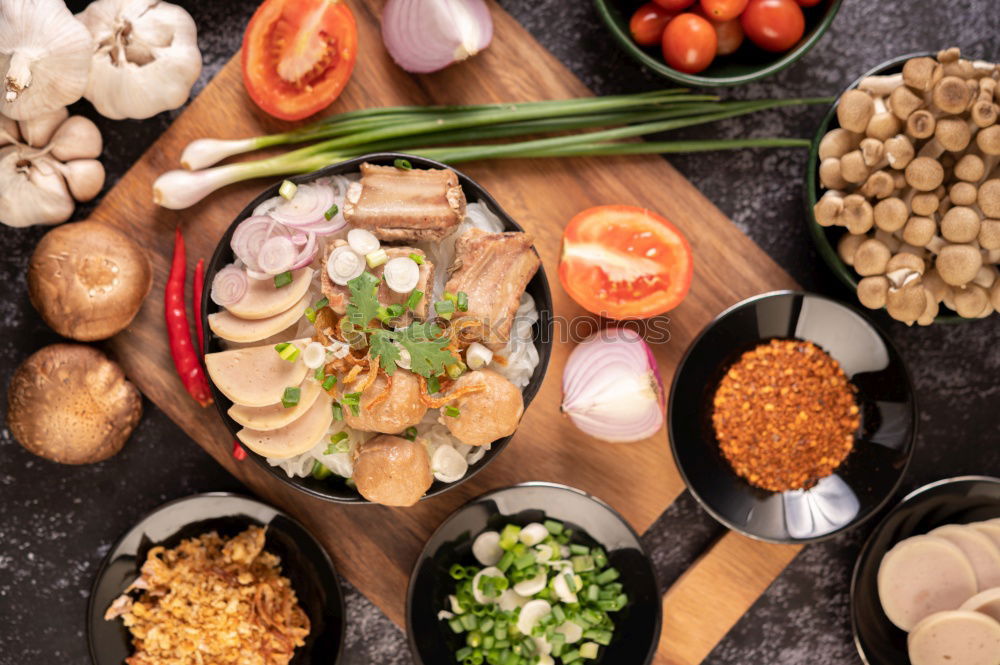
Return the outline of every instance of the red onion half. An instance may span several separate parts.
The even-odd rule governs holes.
[[[391,56],[402,69],[414,73],[428,73],[442,69],[455,62],[463,60],[486,48],[492,40],[493,26],[489,10],[484,0],[389,0],[383,9],[382,24],[383,41]]]
[[[577,346],[569,356],[563,375],[563,401],[561,409],[579,429],[596,438],[615,443],[642,440],[656,433],[663,425],[666,410],[663,386],[657,363],[648,345],[636,331],[620,328],[610,328],[598,332]]]

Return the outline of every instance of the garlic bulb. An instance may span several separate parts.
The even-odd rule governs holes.
[[[201,72],[202,60],[197,44],[197,30],[193,19],[184,9],[176,5],[156,0],[96,0],[77,16],[88,28],[96,43],[89,82],[84,95],[102,115],[114,119],[132,118],[144,119],[163,111],[178,108],[188,100],[191,89]]]
[[[78,100],[86,89],[93,50],[93,44],[88,30],[69,11],[62,0],[3,0],[0,4],[0,70],[3,74],[3,89],[0,98],[0,114],[19,120],[30,119],[66,106]]]
[[[0,223],[15,227],[58,224],[70,218],[75,206],[74,200],[85,201],[95,198],[104,184],[105,172],[100,162],[95,159],[101,152],[102,142],[99,130],[89,119],[79,116],[70,117],[56,127],[52,125],[52,117],[63,117],[57,113],[44,115],[15,124],[0,120],[0,147],[0,174]],[[30,139],[39,140],[49,133],[46,146],[39,148],[22,142]]]

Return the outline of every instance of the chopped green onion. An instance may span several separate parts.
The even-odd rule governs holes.
[[[589,629],[583,632],[583,637],[586,639],[591,640],[601,645],[607,646],[610,642],[612,637],[612,631],[601,629],[594,629]]]
[[[329,375],[325,377],[322,383],[322,387],[325,391],[329,391],[333,388],[337,381],[337,377],[334,375]]]
[[[278,352],[279,356],[283,359],[290,362],[295,362],[298,358],[300,354],[300,349],[294,345],[287,343],[280,343],[274,347]]]
[[[454,633],[459,634],[465,631],[458,618],[454,618],[450,620],[449,619],[448,624]]]
[[[427,379],[428,394],[435,394],[440,392],[440,384],[438,376],[432,376]]]
[[[544,525],[550,534],[554,535],[558,535],[562,532],[564,527],[562,523],[554,520],[545,520]]]
[[[417,437],[418,433],[415,427],[412,426],[407,428],[404,432],[404,438],[414,442]]]
[[[312,307],[307,307],[305,311],[305,315],[307,319],[310,323],[315,323],[316,319],[316,310]]]
[[[598,574],[595,578],[595,582],[600,585],[606,584],[615,580],[619,577],[619,572],[614,568],[608,568],[608,569]]]
[[[459,619],[466,631],[470,631],[476,629],[478,626],[478,621],[477,617],[471,614],[464,614],[460,615]]]
[[[593,557],[596,568],[604,568],[608,563],[607,556],[603,549],[598,547],[599,548],[594,548],[591,552],[591,556]]]
[[[453,302],[453,303],[457,302],[457,295],[451,292],[445,292],[443,296],[444,300],[446,301]]]
[[[508,551],[503,554],[500,560],[497,564],[497,568],[506,573],[506,572],[514,562],[515,556],[512,552]]]
[[[588,555],[579,555],[570,557],[574,572],[578,573],[591,571],[595,569],[593,558]]]
[[[528,551],[526,553],[516,557],[514,561],[514,567],[518,570],[522,570],[536,563],[536,558],[533,551]]]
[[[359,416],[359,405],[362,392],[344,394],[342,402],[348,406],[355,417]]]
[[[570,544],[569,547],[571,554],[576,555],[585,555],[589,554],[589,548],[585,546],[578,544]]]
[[[328,306],[329,302],[328,298],[323,297],[313,305],[314,309],[318,311]]]
[[[325,374],[324,367],[320,365],[315,371],[313,377],[317,382],[323,382]]]
[[[333,420],[335,421],[339,421],[343,420],[343,412],[341,404],[337,402],[333,402],[332,406]]]
[[[477,630],[473,630],[467,635],[466,642],[468,646],[475,648],[481,646],[483,637],[482,633]]]
[[[569,664],[579,660],[581,658],[579,650],[574,649],[563,654],[561,658],[563,665],[569,665]]]
[[[564,623],[566,619],[565,612],[561,605],[557,604],[553,606],[551,611],[556,623],[560,624]]]
[[[284,408],[290,408],[298,405],[301,395],[301,389],[298,387],[286,387],[280,402]]]
[[[444,408],[445,415],[449,417],[456,418],[460,416],[460,409],[451,405],[446,405]]]
[[[330,436],[330,443],[327,447],[324,454],[328,455],[338,453],[345,453],[349,452],[349,444],[347,440],[349,436],[347,432],[341,431]]]
[[[466,578],[466,568],[458,564],[453,564],[449,569],[449,574],[453,579],[457,580],[461,580]]]
[[[586,642],[580,645],[579,651],[581,658],[588,659],[593,659],[597,657],[599,645],[593,642]]]
[[[297,185],[289,180],[283,180],[279,188],[278,192],[281,197],[287,200],[291,200],[295,195],[297,191]]]
[[[457,295],[457,299],[456,303],[459,310],[463,312],[467,312],[469,307],[468,297],[467,293],[459,291]]]
[[[274,284],[276,288],[281,288],[290,284],[293,282],[293,276],[291,271],[287,271],[274,276]]]
[[[512,524],[507,524],[502,531],[499,544],[502,549],[507,550],[511,550],[519,541],[519,535],[522,527]]]
[[[385,249],[381,248],[366,255],[366,261],[368,266],[373,269],[385,264],[388,260],[388,256]]]
[[[455,305],[452,301],[439,301],[434,304],[434,308],[438,316],[447,320],[451,319],[455,310]]]
[[[338,205],[334,204],[324,213],[324,218],[328,221],[338,214],[339,210]]]
[[[458,363],[454,363],[446,366],[446,371],[449,377],[453,380],[458,379],[465,371],[462,365]]]
[[[390,317],[394,318],[402,316],[406,312],[406,308],[400,304],[394,304],[386,307],[386,309]]]
[[[415,253],[410,253],[409,258],[419,265],[423,265],[425,261],[424,257],[422,255]]]
[[[408,309],[413,310],[418,306],[424,295],[423,291],[417,290],[413,290],[410,294],[405,304]]]
[[[394,159],[394,166],[399,169],[408,170],[412,170],[412,164],[406,159],[400,158]]]
[[[311,472],[312,477],[319,480],[322,480],[331,476],[332,475],[332,471],[317,460],[314,460]]]

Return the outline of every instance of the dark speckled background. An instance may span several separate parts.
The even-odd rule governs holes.
[[[141,426],[121,454],[101,464],[79,468],[57,466],[23,452],[6,429],[0,430],[0,665],[26,665],[87,662],[83,620],[91,577],[112,542],[144,513],[167,500],[200,491],[241,489],[239,485],[148,402]],[[922,411],[918,451],[903,487],[907,491],[934,479],[970,473],[1000,474],[1000,386],[1000,318],[931,329],[911,329],[882,320],[912,369]],[[1000,57],[1000,4],[995,0],[846,0],[831,30],[813,51],[792,68],[764,82],[724,92],[730,98],[832,95],[872,65],[898,54],[959,44],[968,55]],[[710,665],[754,663],[828,665],[858,662],[849,634],[848,587],[851,564],[870,525],[853,534],[806,548],[709,656]],[[839,297],[849,296],[829,274],[810,245],[803,223],[801,175],[807,158],[804,151],[745,151],[671,158],[672,163],[805,287]],[[502,4],[598,94],[652,89],[663,83],[619,52],[605,32],[588,0],[502,0]],[[5,286],[0,302],[0,380],[5,386],[17,364],[33,351],[58,338],[39,321],[25,296],[24,275],[30,253],[44,229],[0,230],[0,278]],[[686,494],[646,533],[664,588],[721,532]],[[395,665],[410,662],[401,632],[358,593],[348,587],[349,627],[345,663]],[[236,50],[256,0],[184,2],[198,22],[205,66],[198,90]],[[170,123],[176,111],[145,121],[114,122],[96,117],[86,103],[73,109],[97,119],[108,145],[102,158],[112,184]],[[823,110],[817,107],[761,114],[687,132],[686,136],[811,136]],[[75,218],[85,218],[89,208],[81,206]],[[72,1],[76,12],[87,2]]]

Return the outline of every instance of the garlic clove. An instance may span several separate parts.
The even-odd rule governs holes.
[[[51,139],[50,148],[51,154],[59,160],[65,162],[80,159],[93,159],[98,157],[101,153],[103,145],[102,137],[98,128],[91,120],[82,116],[72,116],[60,125]]]
[[[69,11],[62,0],[3,0],[0,24],[0,55],[0,75],[2,82],[0,93],[0,113],[16,120],[29,120],[68,105],[78,100],[86,89],[94,45],[89,32]]]
[[[101,162],[93,159],[71,160],[60,166],[60,170],[74,199],[81,202],[89,201],[96,197],[105,183],[105,170]]]
[[[72,214],[75,206],[56,162],[45,155],[28,161],[18,148],[10,146],[0,149],[0,223],[15,227],[24,227],[34,225],[52,225],[66,221]]]
[[[0,147],[19,142],[21,137],[18,127],[17,122],[0,114]]]
[[[68,110],[64,107],[52,111],[18,122],[21,134],[27,144],[33,147],[43,147],[50,141],[57,129],[66,121],[69,116]]]

